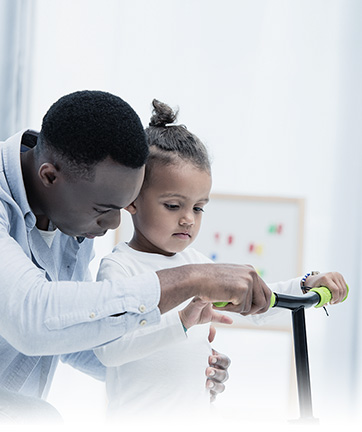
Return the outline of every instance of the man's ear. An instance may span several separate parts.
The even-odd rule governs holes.
[[[126,210],[132,215],[136,214],[137,210],[136,205],[136,200],[131,203],[131,204],[126,207],[125,206],[125,210]]]
[[[45,187],[49,187],[53,185],[57,180],[59,176],[59,172],[56,167],[52,164],[48,162],[46,162],[41,165],[38,171],[38,174],[41,181]]]

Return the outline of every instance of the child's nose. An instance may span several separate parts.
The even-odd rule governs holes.
[[[180,220],[180,225],[193,225],[194,223],[194,217],[193,213],[190,212],[183,215],[183,216]]]

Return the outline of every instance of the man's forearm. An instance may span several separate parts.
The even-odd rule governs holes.
[[[203,264],[197,265],[188,265],[157,271],[157,276],[159,277],[161,289],[161,295],[159,305],[160,313],[164,313],[172,309],[193,296],[197,295],[197,281],[201,281]]]

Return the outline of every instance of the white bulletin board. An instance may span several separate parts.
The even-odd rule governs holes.
[[[213,194],[205,209],[201,230],[193,246],[216,262],[224,262],[253,265],[264,280],[268,282],[275,282],[292,278],[302,274],[302,264],[304,203],[304,199]]]

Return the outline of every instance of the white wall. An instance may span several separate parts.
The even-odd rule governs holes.
[[[39,128],[43,115],[52,102],[64,94],[81,89],[102,89],[120,95],[137,110],[145,126],[150,116],[150,104],[153,97],[180,108],[179,120],[206,143],[213,157],[214,192],[302,197],[306,199],[304,270],[342,270],[352,289],[358,292],[360,252],[360,238],[356,230],[360,213],[359,176],[345,183],[350,171],[359,172],[362,158],[357,148],[361,137],[358,122],[361,111],[360,64],[361,32],[360,19],[361,7],[357,0],[226,0],[222,2],[214,0],[136,0],[132,2],[119,0],[36,0],[35,33],[29,126]],[[358,354],[354,305],[359,300],[356,293],[350,303],[331,310],[328,320],[321,312],[308,314],[310,349],[316,404],[325,415],[334,404],[341,404],[344,413],[351,401],[351,382],[356,380]],[[98,244],[98,258],[110,250],[113,238],[109,236]],[[336,385],[342,392],[339,399],[332,395]],[[354,260],[350,265],[349,253],[353,254]]]

